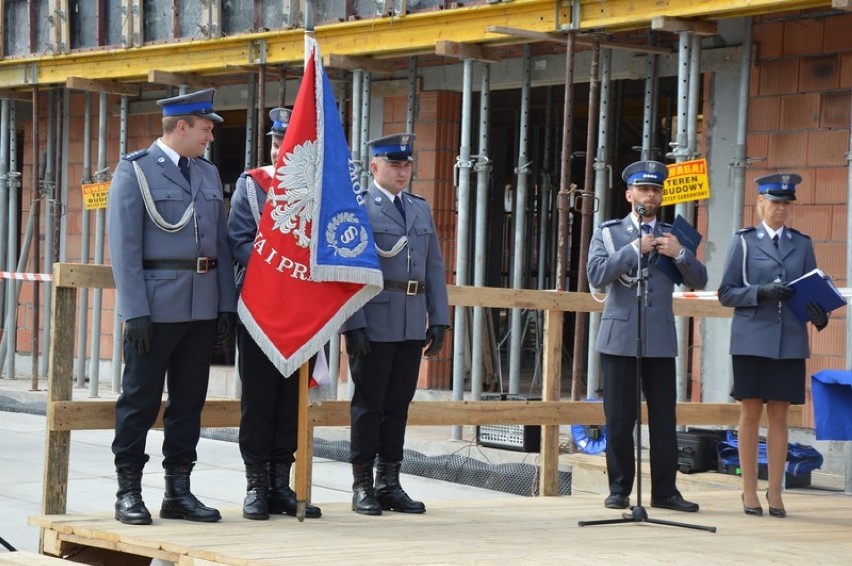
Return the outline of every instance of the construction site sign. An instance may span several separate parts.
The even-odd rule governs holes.
[[[710,191],[707,173],[706,159],[702,159],[670,164],[668,166],[669,175],[664,184],[662,206],[685,202],[706,199],[710,198]]]
[[[107,196],[110,184],[110,182],[101,182],[97,183],[82,184],[82,192],[84,204],[86,210],[93,210],[106,208],[107,204]]]

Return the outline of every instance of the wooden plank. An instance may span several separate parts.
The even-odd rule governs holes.
[[[435,46],[435,54],[441,56],[449,57],[457,59],[468,59],[485,62],[499,62],[500,58],[494,50],[475,44],[467,44],[445,40],[438,40]]]
[[[544,319],[543,360],[542,401],[557,401],[561,399],[561,386],[563,337],[563,313],[559,311],[546,311]],[[559,450],[559,427],[554,425],[542,426],[541,433],[541,461],[540,494],[546,496],[557,495],[559,474],[558,466]]]
[[[97,93],[104,92],[117,95],[136,97],[140,96],[140,86],[135,84],[129,84],[116,81],[99,79],[90,79],[82,77],[72,77],[67,78],[65,82],[66,88],[71,89]]]
[[[371,57],[363,56],[341,55],[333,53],[323,56],[323,64],[328,68],[333,68],[349,70],[355,70],[360,69],[365,71],[386,74],[393,71],[386,62],[381,61]]]
[[[76,311],[76,289],[54,285],[52,290],[53,296],[51,304],[51,327],[55,329],[65,329],[65,331],[54,332],[48,350],[48,367],[47,420],[52,419],[53,402],[71,400],[72,390]],[[64,513],[66,508],[70,439],[70,432],[47,429],[45,437],[45,460],[43,480],[42,513]],[[54,264],[54,278],[58,277],[61,264]]]
[[[515,401],[508,403],[489,401],[413,401],[410,407],[408,424],[412,426],[476,425],[493,424],[561,425],[578,423],[587,424],[604,424],[602,403],[575,401]],[[48,431],[63,432],[74,430],[106,430],[114,427],[114,401],[101,399],[90,400],[49,402],[47,425]],[[736,426],[739,418],[739,403],[678,403],[678,423],[684,425],[713,425]],[[208,399],[202,413],[202,426],[208,428],[239,427],[241,401],[233,399]],[[308,406],[308,423],[310,427],[350,426],[349,401],[324,401]],[[790,422],[801,422],[803,406],[790,406],[789,416]],[[155,427],[162,427],[162,412],[165,406],[164,401]],[[643,418],[647,423],[647,413]]]
[[[651,29],[657,31],[664,31],[673,33],[690,32],[700,36],[711,36],[716,34],[718,26],[717,22],[697,19],[690,19],[665,16],[654,16],[651,21]]]
[[[222,508],[222,522],[198,525],[185,521],[157,521],[151,526],[130,528],[117,522],[105,512],[98,521],[87,521],[79,531],[73,523],[61,522],[59,538],[85,542],[84,533],[90,543],[121,547],[124,551],[135,548],[149,556],[167,549],[177,563],[185,566],[214,565],[268,566],[301,562],[356,565],[400,563],[400,557],[415,556],[423,564],[467,564],[478,561],[506,564],[539,564],[570,561],[577,564],[612,564],[622,562],[627,551],[633,566],[694,563],[740,563],[792,563],[806,560],[818,564],[841,564],[852,551],[852,518],[848,511],[848,498],[841,493],[795,491],[784,495],[790,517],[784,521],[755,520],[742,514],[739,487],[686,491],[688,498],[701,504],[701,513],[688,515],[654,508],[653,518],[716,526],[716,534],[649,524],[605,527],[577,527],[578,520],[621,517],[619,513],[603,509],[603,495],[582,494],[560,497],[472,497],[427,500],[428,512],[422,515],[394,514],[392,520],[382,520],[379,538],[365,535],[376,522],[353,513],[345,500],[323,504],[324,519],[298,524],[282,516],[266,521],[245,521],[238,506]]]
[[[163,84],[177,87],[184,86],[188,86],[200,88],[209,88],[217,85],[217,81],[209,77],[203,77],[190,73],[182,73],[170,72],[157,69],[151,69],[148,73],[148,82],[156,84]]]
[[[666,55],[672,53],[672,49],[661,47],[604,41],[598,38],[592,37],[588,34],[575,34],[575,43],[579,46],[593,46],[596,42],[603,48],[615,50],[622,50],[641,53]],[[543,32],[495,25],[486,27],[486,32],[508,35],[514,37],[526,39],[533,41],[551,42],[563,44],[567,44],[567,33],[557,32]]]
[[[0,554],[0,566],[13,566],[17,565],[26,566],[67,566],[68,562],[57,557],[34,553],[32,552],[18,550],[16,552],[5,554]]]
[[[55,263],[53,269],[54,281],[54,285],[60,287],[90,288],[111,289],[115,287],[111,266],[107,265],[84,264],[78,263]],[[72,326],[72,335],[74,328],[73,323]]]

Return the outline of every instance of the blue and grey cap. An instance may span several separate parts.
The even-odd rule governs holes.
[[[205,118],[217,123],[222,123],[223,119],[213,111],[213,100],[215,93],[215,89],[210,88],[204,90],[159,100],[158,99],[157,104],[162,107],[163,116],[184,116],[193,115]]]

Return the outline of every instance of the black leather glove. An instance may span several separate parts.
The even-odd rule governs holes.
[[[816,327],[819,332],[827,326],[829,319],[828,314],[818,302],[811,302],[806,305],[806,311],[810,321]]]
[[[434,325],[436,326],[431,326],[427,329],[424,355],[427,357],[431,357],[435,355],[439,352],[443,345],[445,332],[447,327],[440,325]]]
[[[150,316],[144,316],[130,319],[125,322],[125,337],[130,344],[140,353],[144,354],[150,352],[153,339],[153,328]]]
[[[229,337],[235,327],[236,314],[231,312],[219,312],[217,319],[217,340],[223,341]]]
[[[348,331],[344,333],[346,343],[346,347],[348,355],[357,358],[364,357],[371,353],[369,339],[366,330],[362,328]]]
[[[783,283],[779,282],[775,282],[766,284],[758,286],[757,295],[758,300],[762,300],[785,301],[793,297],[794,291],[789,287]]]

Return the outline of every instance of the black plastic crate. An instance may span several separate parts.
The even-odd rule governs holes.
[[[691,428],[686,431],[677,431],[678,457],[678,469],[683,473],[693,473],[717,470],[718,460],[716,445],[726,438],[727,431],[709,429]]]

